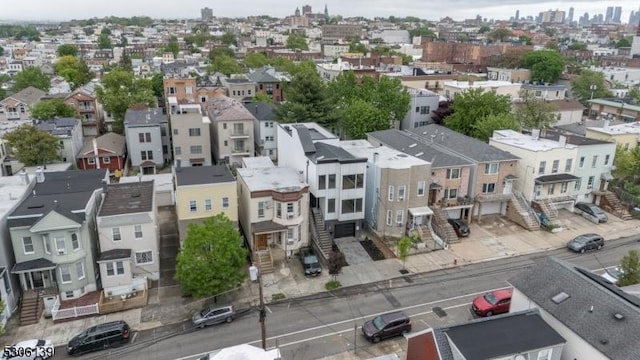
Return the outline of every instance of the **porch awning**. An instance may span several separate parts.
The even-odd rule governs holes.
[[[580,178],[571,174],[564,173],[566,174],[559,174],[547,175],[541,176],[535,179],[535,183],[540,184],[545,184],[558,183],[574,181]]]
[[[504,180],[513,180],[518,179],[518,176],[511,174],[504,176]]]
[[[409,213],[413,215],[414,216],[425,216],[432,215],[435,213],[428,206],[424,206],[422,207],[410,208],[408,209]]]
[[[610,172],[606,172],[601,174],[601,179],[607,181],[609,181],[613,179],[613,177],[611,173]]]
[[[269,233],[279,231],[283,231],[287,229],[288,228],[284,225],[275,223],[276,222],[270,221],[262,221],[264,222],[260,222],[252,224],[252,234]]]
[[[436,183],[431,183],[429,187],[430,191],[431,190],[441,189],[442,187],[442,186]]]
[[[115,260],[127,259],[131,258],[131,249],[114,249],[106,251],[105,251],[101,253],[97,261],[98,262],[112,261]]]
[[[55,263],[43,258],[39,258],[41,259],[37,259],[15,264],[11,272],[15,274],[20,273],[24,273],[34,271],[48,270],[57,268]]]

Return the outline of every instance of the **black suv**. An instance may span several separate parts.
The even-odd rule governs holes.
[[[304,270],[305,276],[316,276],[321,274],[322,270],[321,266],[316,255],[309,249],[302,249],[299,254],[302,265]]]
[[[130,338],[130,326],[124,321],[120,320],[93,326],[85,330],[71,339],[68,344],[66,352],[70,355],[77,355],[88,352],[105,349],[111,347],[117,347],[129,342]]]
[[[370,341],[376,343],[383,339],[405,334],[411,331],[412,327],[410,318],[400,311],[396,312],[393,312],[380,315],[364,323],[362,329],[365,338]]]

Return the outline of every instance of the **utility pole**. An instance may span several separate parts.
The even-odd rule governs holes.
[[[265,306],[264,302],[263,289],[260,270],[258,270],[258,275],[259,295],[260,299],[259,300],[259,319],[261,331],[261,341],[263,350],[267,350],[266,343],[266,313]]]

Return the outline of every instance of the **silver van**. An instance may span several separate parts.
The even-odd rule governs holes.
[[[206,307],[192,316],[192,321],[193,325],[197,327],[203,328],[206,326],[218,324],[223,323],[229,323],[233,321],[236,315],[233,305],[225,305],[217,306],[212,306]]]

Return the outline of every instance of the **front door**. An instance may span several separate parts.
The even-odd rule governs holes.
[[[420,227],[421,225],[422,227],[423,220],[423,216],[414,216],[413,219],[413,228],[415,229]]]
[[[436,201],[437,193],[437,189],[431,189],[433,190],[429,190],[429,195],[428,204],[429,206],[433,205]]]
[[[512,192],[512,187],[513,181],[509,180],[505,180],[505,185],[503,190],[503,194],[511,194]]]
[[[33,287],[36,288],[44,288],[44,283],[42,273],[41,271],[36,271],[31,273],[32,278],[33,282]]]
[[[254,235],[254,250],[262,250],[267,248],[268,246],[268,242],[267,235],[265,234],[256,234],[258,235]]]

